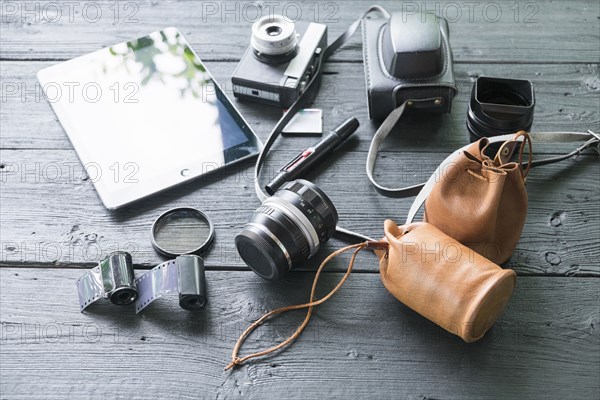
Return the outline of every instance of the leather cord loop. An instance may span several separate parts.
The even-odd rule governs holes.
[[[515,134],[514,138],[516,141],[520,136],[524,138],[521,144],[519,149],[518,160],[519,165],[523,168],[523,178],[527,177],[533,163],[532,144],[531,138],[526,131],[520,131]],[[526,144],[528,144],[528,163],[523,164],[523,154]]]
[[[362,243],[351,245],[338,250],[329,255],[321,264],[318,269],[314,278],[308,303],[300,304],[278,308],[265,314],[249,326],[240,336],[237,341],[232,353],[232,361],[225,367],[225,371],[231,369],[251,359],[267,355],[286,347],[299,337],[309,322],[313,312],[314,307],[322,304],[333,296],[343,285],[351,274],[357,256],[363,249],[388,249],[388,242],[367,241]],[[272,317],[285,312],[307,308],[307,313],[305,318],[298,328],[284,341],[276,345],[261,351],[256,352],[246,356],[239,357],[239,352],[242,345],[246,338],[257,328]],[[315,301],[315,294],[319,278],[323,269],[332,259],[350,250],[354,250],[345,274],[337,285],[326,295],[320,299]]]

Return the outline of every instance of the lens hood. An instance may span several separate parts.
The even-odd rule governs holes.
[[[535,99],[533,84],[527,80],[521,80],[485,77],[479,77],[473,86],[467,119],[467,126],[472,142],[482,138],[514,133],[523,130],[529,131],[533,122],[534,115]]]

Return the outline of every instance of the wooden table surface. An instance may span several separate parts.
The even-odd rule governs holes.
[[[248,42],[251,24],[260,10],[251,2],[149,1],[6,1],[2,2],[0,69],[2,84],[1,103],[0,208],[1,230],[0,306],[2,333],[0,344],[0,398],[13,399],[283,398],[530,399],[587,399],[600,397],[600,181],[598,156],[591,151],[568,161],[534,170],[527,182],[530,203],[526,224],[517,249],[505,267],[518,272],[517,288],[505,312],[482,340],[468,345],[400,304],[383,287],[372,254],[360,255],[355,272],[341,291],[317,311],[301,339],[279,356],[224,373],[235,339],[248,324],[269,309],[306,301],[316,263],[345,243],[333,238],[304,271],[295,272],[279,283],[265,282],[246,268],[234,249],[233,240],[259,202],[253,193],[252,161],[114,212],[105,210],[49,104],[42,97],[35,73],[44,67],[172,25],[180,29],[229,95],[230,76]],[[600,14],[598,1],[535,1],[515,2],[381,2],[390,11],[434,10],[449,19],[459,93],[451,114],[433,118],[413,118],[403,121],[384,147],[377,166],[380,181],[390,184],[420,183],[448,153],[468,142],[465,120],[471,86],[479,75],[528,79],[535,83],[537,102],[533,130],[600,131]],[[129,250],[139,273],[163,261],[150,245],[149,230],[153,219],[168,208],[189,205],[205,210],[216,222],[216,241],[206,258],[210,305],[202,313],[183,312],[173,299],[163,299],[136,317],[133,309],[101,304],[82,314],[78,308],[75,280],[100,259],[115,250]],[[376,126],[368,120],[359,34],[326,65],[321,94],[314,105],[323,109],[327,130],[352,114],[362,122],[355,139],[310,177],[335,201],[343,226],[379,238],[386,217],[402,221],[413,199],[384,199],[368,182],[364,173],[367,148]],[[341,33],[372,1],[262,3],[263,11],[285,12],[289,17],[327,23],[331,38]],[[243,349],[243,355],[289,336],[304,314],[282,316],[252,336]],[[275,109],[237,102],[240,110],[263,140],[281,113]],[[292,138],[279,141],[269,166],[270,173],[314,139]],[[345,263],[338,261],[322,279],[320,291],[324,293],[340,280]],[[535,157],[568,151],[572,145],[534,146]]]

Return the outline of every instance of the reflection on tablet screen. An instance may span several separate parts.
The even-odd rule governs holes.
[[[258,152],[260,143],[182,36],[176,29],[170,28],[130,42],[117,45],[41,71],[39,75],[47,97],[55,109],[83,163],[92,165],[96,171],[88,168],[91,179],[98,171],[101,175],[95,181],[102,198],[117,193],[130,197],[141,197],[197,176]],[[188,177],[180,174],[183,169],[188,170]]]

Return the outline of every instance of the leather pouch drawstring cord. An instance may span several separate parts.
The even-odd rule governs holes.
[[[367,241],[362,243],[351,245],[338,250],[329,255],[321,264],[318,269],[314,278],[310,295],[310,299],[308,303],[282,307],[269,312],[265,314],[253,323],[242,333],[237,341],[232,353],[232,360],[224,370],[228,370],[245,362],[251,359],[267,355],[286,347],[299,337],[309,322],[313,312],[314,307],[322,304],[333,296],[344,284],[350,275],[352,271],[357,255],[364,249],[372,249],[387,250],[389,244],[384,241],[379,242],[375,241]],[[282,342],[276,345],[261,351],[253,353],[239,358],[239,352],[242,345],[246,338],[258,327],[274,316],[288,311],[308,308],[306,316],[295,332]],[[315,300],[315,294],[319,278],[325,266],[334,258],[350,250],[354,250],[346,271],[339,283],[329,293],[319,300]]]

